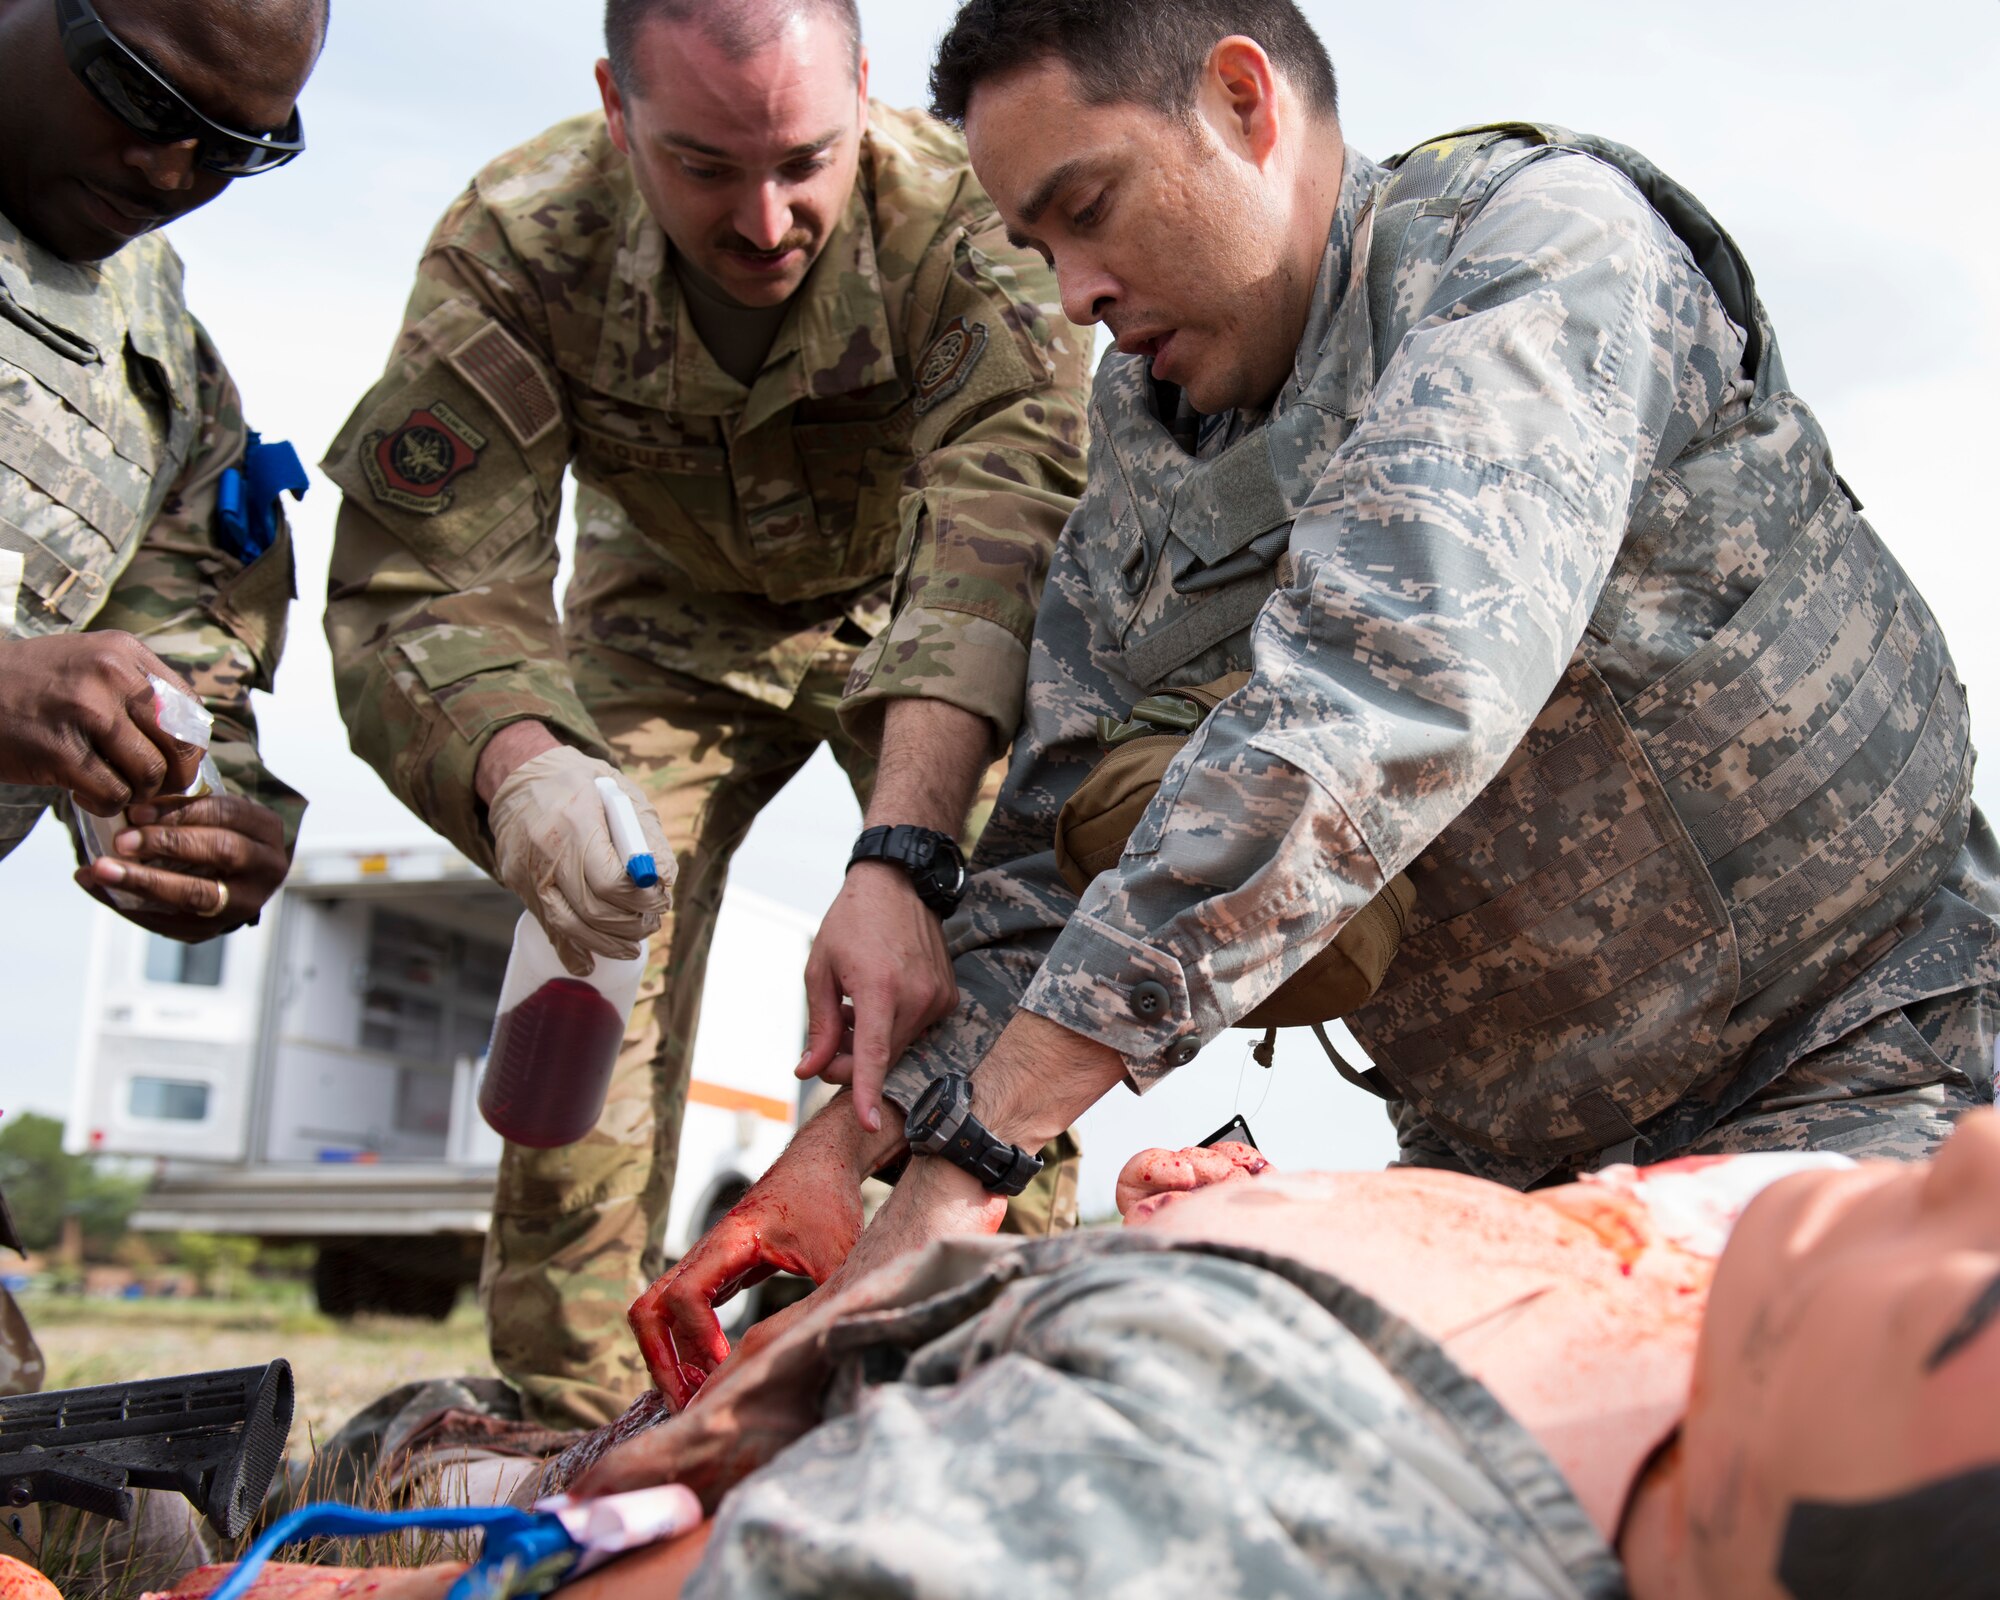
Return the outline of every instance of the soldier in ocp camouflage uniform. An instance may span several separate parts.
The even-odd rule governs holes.
[[[1004,218],[1055,260],[1071,316],[1104,316],[1125,348],[1097,376],[1090,487],[1064,534],[1037,623],[1027,721],[954,938],[964,1006],[902,1058],[887,1093],[906,1108],[939,1073],[974,1073],[974,1110],[999,1137],[1030,1145],[1121,1079],[1144,1091],[1272,994],[1399,870],[1417,889],[1417,915],[1382,991],[1351,1022],[1394,1109],[1406,1156],[1527,1186],[1602,1160],[1789,1145],[1915,1156],[1992,1091],[2000,864],[1974,804],[1965,698],[1930,610],[1864,519],[1785,372],[1741,255],[1692,196],[1624,148],[1520,124],[1435,142],[1384,168],[1344,146],[1325,52],[1289,0],[1037,5],[975,0],[945,42],[936,81]],[[1117,866],[1073,897],[1049,850],[1058,809],[1099,757],[1095,728],[1151,691],[1253,672],[1186,744]],[[886,1207],[852,1266],[979,1217],[971,1179],[920,1160],[918,1189]],[[709,1289],[699,1248],[650,1313],[685,1347],[697,1339]],[[795,1144],[833,1174],[884,1156],[834,1110]],[[1276,148],[1266,187],[1241,200],[1210,171],[1238,136]],[[1290,269],[1310,288],[1290,305],[1257,300]],[[783,1162],[767,1184],[810,1214]],[[1174,197],[1201,192],[1216,216],[1183,217]]]
[[[923,116],[869,104],[850,9],[833,3],[692,7],[634,2],[611,7],[604,114],[563,123],[491,164],[447,213],[428,246],[393,362],[334,445],[326,469],[344,491],[326,620],[352,743],[415,812],[531,900],[548,874],[510,868],[500,786],[539,763],[556,776],[608,756],[653,804],[680,867],[676,910],[659,929],[603,1119],[577,1146],[504,1155],[483,1285],[495,1358],[538,1421],[592,1423],[616,1414],[642,1380],[623,1321],[628,1301],[658,1267],[707,953],[731,855],[760,809],[822,743],[830,744],[874,821],[960,832],[977,778],[1017,725],[1028,638],[1049,550],[1082,482],[1084,339],[1059,316],[1045,269],[1008,245],[954,135]],[[812,995],[824,1059],[846,1055],[834,982],[855,998],[855,1042],[883,1023],[853,965],[896,963],[893,920],[921,919],[910,976],[950,980],[935,917],[876,867],[857,871],[813,955],[865,944]],[[564,472],[577,477],[577,563],[560,628],[549,599]],[[1020,1212],[1040,1230],[1074,1217],[1073,1150]],[[766,132],[739,126],[765,75],[807,86],[808,113],[780,97]],[[638,922],[593,948],[585,907],[565,931],[601,954],[634,947]],[[936,1013],[898,1018],[894,1051]]]

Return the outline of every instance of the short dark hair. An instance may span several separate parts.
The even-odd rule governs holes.
[[[607,0],[605,15],[607,57],[621,90],[629,85],[639,30],[647,22],[694,23],[732,60],[744,60],[765,47],[795,18],[814,13],[830,13],[841,26],[848,44],[851,70],[858,80],[861,50],[861,28],[857,0]]]
[[[934,113],[962,125],[972,93],[981,82],[1053,56],[1069,67],[1087,104],[1136,103],[1181,120],[1191,114],[1199,77],[1216,43],[1237,34],[1256,40],[1317,116],[1337,116],[1337,83],[1323,44],[1293,0],[965,0],[940,45],[930,78]]]

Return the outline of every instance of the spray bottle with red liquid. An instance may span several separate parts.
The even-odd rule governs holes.
[[[604,1107],[616,1058],[634,1005],[645,962],[645,953],[626,961],[598,956],[589,976],[578,978],[566,969],[534,914],[525,911],[517,924],[478,1102],[488,1125],[517,1145],[551,1149],[578,1142],[595,1124]],[[646,843],[631,799],[609,777],[596,780],[613,840],[633,882],[644,889],[659,883],[657,866]]]

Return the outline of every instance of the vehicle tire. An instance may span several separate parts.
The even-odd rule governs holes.
[[[329,1241],[320,1246],[314,1261],[313,1285],[316,1304],[323,1314],[341,1321],[369,1312],[437,1321],[447,1320],[456,1302],[461,1276],[452,1270],[452,1262],[434,1241],[419,1239]]]
[[[324,1315],[339,1320],[346,1320],[371,1307],[374,1288],[372,1268],[359,1251],[348,1245],[328,1243],[320,1246],[315,1256],[312,1272],[312,1284],[316,1306]]]
[[[384,1298],[392,1303],[381,1305],[378,1309],[394,1314],[437,1322],[445,1321],[450,1315],[457,1300],[457,1285],[448,1279],[433,1275],[410,1273],[389,1278]]]

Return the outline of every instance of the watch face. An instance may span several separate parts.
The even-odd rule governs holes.
[[[945,1078],[941,1077],[934,1080],[920,1095],[913,1109],[913,1120],[926,1124],[933,1123],[943,1109],[949,1086]]]
[[[963,1108],[970,1106],[970,1085],[961,1075],[946,1073],[937,1078],[917,1097],[906,1122],[906,1136],[913,1146],[930,1152],[942,1146],[963,1119]]]

